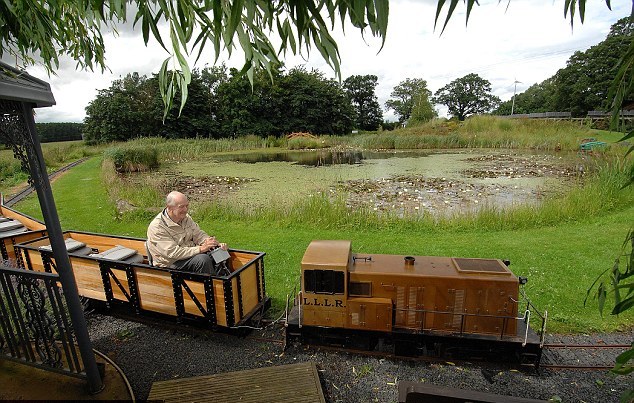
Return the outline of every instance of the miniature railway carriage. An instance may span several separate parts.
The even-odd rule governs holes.
[[[179,320],[186,319],[202,320],[214,326],[230,328],[244,325],[267,309],[270,303],[265,291],[263,253],[232,249],[229,250],[230,258],[227,265],[230,273],[226,276],[212,276],[156,267],[149,264],[144,239],[114,236],[72,231],[64,233],[66,247],[80,296],[103,302],[109,307],[122,304],[131,306],[137,313],[152,312],[174,316]],[[49,239],[42,237],[16,246],[16,250],[24,264],[25,268],[38,271],[55,272],[56,268]]]
[[[385,255],[377,254],[362,255],[351,253],[351,241],[312,241],[303,257],[301,267],[301,291],[287,319],[287,337],[314,343],[321,343],[368,348],[392,348],[395,354],[404,356],[431,355],[461,358],[518,358],[521,364],[538,367],[543,340],[528,327],[531,312],[537,311],[528,301],[524,312],[520,306],[520,281],[501,260],[441,257]],[[542,317],[542,332],[546,317]]]
[[[46,235],[46,227],[42,222],[18,212],[10,208],[0,204],[0,253],[3,260],[16,260],[16,254],[14,248],[16,244],[38,238]]]

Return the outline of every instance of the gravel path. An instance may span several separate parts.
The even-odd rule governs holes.
[[[605,371],[561,370],[543,370],[538,374],[520,372],[506,368],[502,365],[476,364],[455,365],[451,363],[435,364],[384,359],[292,346],[284,353],[280,344],[261,339],[280,339],[282,330],[276,325],[264,331],[254,331],[246,338],[220,333],[201,334],[184,329],[172,330],[93,313],[88,316],[89,329],[94,348],[106,354],[118,364],[128,378],[137,399],[146,400],[153,381],[182,378],[309,361],[316,362],[326,402],[398,402],[398,381],[412,381],[519,397],[566,402],[619,402],[619,396],[624,390],[634,387],[632,375],[616,377]],[[546,342],[594,343],[602,340],[606,343],[631,343],[634,337],[632,332],[601,335],[581,335],[577,336],[549,335]]]

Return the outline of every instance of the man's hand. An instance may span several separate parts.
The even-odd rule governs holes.
[[[200,252],[201,253],[205,253],[210,250],[218,246],[219,244],[216,239],[212,236],[205,239],[201,245],[199,246]]]
[[[225,243],[220,243],[216,240],[215,235],[204,240],[202,244],[199,246],[200,252],[200,253],[204,253],[217,247],[219,247],[224,250],[227,250],[227,244]]]

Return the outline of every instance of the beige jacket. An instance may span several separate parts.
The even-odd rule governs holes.
[[[156,216],[150,224],[147,231],[147,245],[149,252],[152,256],[154,265],[162,267],[169,267],[176,261],[193,257],[200,252],[199,246],[209,236],[203,231],[199,227],[188,214],[180,225],[170,219],[166,211],[165,210]]]

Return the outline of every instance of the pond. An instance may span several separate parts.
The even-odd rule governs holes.
[[[513,205],[538,203],[545,195],[560,192],[577,183],[584,171],[576,154],[519,152],[515,150],[477,150],[392,151],[297,151],[251,152],[216,155],[200,160],[181,163],[164,170],[164,174],[178,178],[174,185],[185,190],[193,200],[225,199],[251,207],[258,207],[292,203],[298,199],[324,192],[332,196],[343,195],[350,206],[368,208],[379,212],[390,211],[400,214],[414,213],[449,214],[461,211],[473,211],[488,205],[503,208]]]

